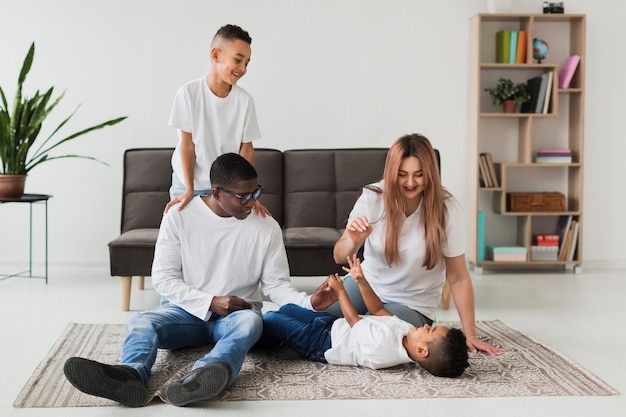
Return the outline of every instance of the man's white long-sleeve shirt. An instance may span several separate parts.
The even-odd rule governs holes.
[[[273,217],[263,217],[254,212],[242,220],[232,217],[221,217],[215,214],[200,197],[196,197],[181,211],[176,206],[172,207],[163,217],[156,245],[152,270],[152,280],[155,290],[168,301],[181,307],[191,314],[203,320],[208,320],[211,314],[209,309],[214,296],[237,296],[260,307],[262,300],[259,288],[277,304],[293,303],[312,310],[310,298],[306,293],[297,291],[290,281],[288,264],[280,227]]]

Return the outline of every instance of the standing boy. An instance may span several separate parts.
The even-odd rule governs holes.
[[[177,129],[178,141],[172,157],[173,176],[170,191],[171,201],[167,204],[165,211],[175,204],[181,202],[177,209],[182,210],[195,195],[211,194],[211,185],[209,175],[211,165],[218,156],[228,152],[238,153],[254,165],[254,152],[252,141],[261,138],[253,97],[236,83],[246,74],[251,55],[251,36],[239,26],[229,24],[220,28],[212,39],[210,53],[211,65],[208,75],[187,83],[178,89],[170,114],[169,125]],[[257,201],[255,205],[258,214],[268,215],[269,211]]]

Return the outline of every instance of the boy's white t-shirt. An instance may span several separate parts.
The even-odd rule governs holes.
[[[348,224],[360,216],[366,216],[372,228],[372,232],[365,242],[362,266],[363,273],[376,293],[384,303],[391,302],[402,304],[421,313],[432,320],[436,319],[436,309],[439,304],[442,288],[445,281],[445,262],[443,257],[455,257],[465,253],[466,241],[463,212],[459,203],[452,197],[445,200],[447,211],[446,231],[447,241],[442,247],[442,256],[439,262],[433,269],[429,270],[422,266],[425,255],[425,231],[421,223],[422,205],[413,213],[404,219],[398,243],[400,260],[389,267],[385,257],[386,220],[382,193],[378,193],[365,188],[349,216]],[[371,185],[381,189],[385,186],[383,181]]]
[[[175,127],[178,131],[178,141],[172,157],[172,168],[179,180],[184,183],[184,176],[182,166],[180,150],[180,130],[191,133],[195,147],[196,161],[194,175],[194,190],[210,189],[210,168],[214,160],[219,156],[226,153],[239,153],[241,144],[254,141],[261,137],[256,115],[254,101],[251,95],[241,87],[234,85],[226,98],[217,97],[210,89],[204,77],[182,85],[176,94],[169,118],[169,125]]]
[[[345,318],[336,319],[331,329],[332,348],[323,353],[329,364],[340,365],[361,366],[376,369],[388,368],[413,361],[408,355],[403,345],[403,338],[413,326],[395,316],[379,316],[365,315],[351,328]]]

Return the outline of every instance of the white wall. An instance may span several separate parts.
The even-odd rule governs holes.
[[[71,159],[52,161],[31,171],[25,192],[53,194],[49,204],[50,264],[108,264],[107,242],[119,235],[123,150],[133,147],[174,147],[176,138],[167,121],[174,92],[182,83],[205,74],[208,69],[208,44],[216,29],[226,23],[239,24],[251,33],[253,53],[248,75],[239,83],[255,97],[263,138],[254,145],[280,149],[385,146],[404,133],[422,132],[443,152],[443,182],[462,202],[466,199],[467,49],[468,20],[472,15],[486,11],[486,1],[362,0],[236,0],[224,1],[188,0],[179,2],[162,0],[0,0],[0,84],[11,101],[19,69],[30,43],[36,41],[35,63],[26,85],[27,92],[55,85],[59,92],[67,90],[65,98],[49,119],[48,130],[82,102],[82,106],[65,130],[65,134],[119,115],[129,116],[122,124],[99,131],[58,149],[64,153],[87,154],[108,162],[110,167],[83,160]],[[619,27],[626,6],[616,0],[597,3],[570,0],[565,2],[566,12],[588,14],[585,186],[585,224],[584,237],[585,260],[623,262],[626,258],[621,244],[625,221],[620,213],[625,199],[620,187],[623,176],[624,143],[621,139],[624,55],[616,51],[610,28]],[[15,204],[0,206],[0,265],[28,259],[28,209]],[[540,12],[541,1],[515,0],[514,12]],[[35,209],[35,232],[41,231],[41,217]],[[35,235],[35,251],[42,248]]]

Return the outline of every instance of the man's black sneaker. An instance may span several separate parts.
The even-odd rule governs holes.
[[[220,362],[215,362],[196,369],[186,375],[182,378],[166,386],[165,391],[165,396],[169,402],[177,406],[184,406],[194,402],[209,400],[219,394],[226,388],[231,377],[231,370],[227,364]]]
[[[109,365],[78,357],[71,357],[64,363],[64,374],[71,384],[84,393],[113,400],[130,407],[138,407],[146,405],[149,400],[149,394],[147,388],[134,368],[123,365]]]

